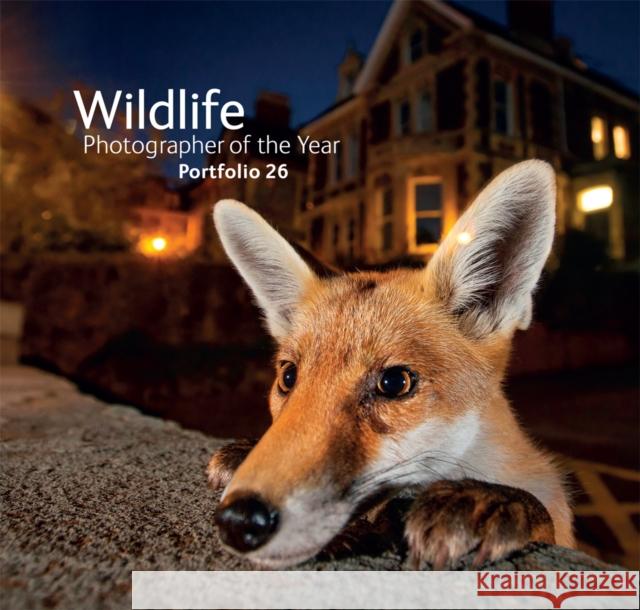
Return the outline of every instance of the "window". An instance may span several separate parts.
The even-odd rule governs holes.
[[[393,191],[390,189],[385,189],[383,193],[382,202],[382,212],[383,216],[389,216],[393,214]]]
[[[348,148],[347,152],[348,156],[346,174],[347,179],[352,179],[357,176],[359,167],[359,150],[360,142],[358,133],[354,131],[355,132],[350,133],[347,140]]]
[[[513,99],[512,84],[501,79],[494,80],[493,97],[494,127],[496,132],[503,134],[509,135],[513,134]]]
[[[609,212],[614,200],[614,193],[612,187],[608,185],[597,185],[579,191],[577,199],[578,209],[585,214],[584,223],[584,230],[607,247],[610,241],[610,228],[611,216]]]
[[[435,99],[437,111],[437,127],[439,131],[457,130],[464,127],[466,119],[466,86],[465,71],[466,61],[462,60],[438,72],[436,76],[436,90]]]
[[[607,130],[607,123],[605,119],[599,116],[593,116],[591,120],[591,139],[593,146],[593,154],[595,159],[598,160],[602,159],[607,156],[608,151]]]
[[[444,45],[444,41],[448,35],[448,31],[433,22],[429,22],[427,25],[427,52],[430,54],[439,54],[442,52]]]
[[[400,136],[408,135],[411,130],[411,106],[408,99],[404,99],[397,103],[396,111],[397,115],[396,122],[396,133]]]
[[[335,153],[332,157],[331,162],[331,180],[332,184],[337,184],[342,180],[343,176],[343,158],[342,143],[340,142],[336,148]]]
[[[382,247],[383,251],[387,252],[392,249],[393,245],[393,221],[388,221],[383,223],[382,232]]]
[[[393,202],[393,190],[390,188],[385,188],[381,194],[381,212],[382,222],[381,235],[382,251],[387,252],[393,248],[393,213],[394,209]]]
[[[313,219],[310,226],[310,238],[309,240],[312,251],[316,252],[320,252],[322,249],[324,237],[324,218],[320,216]]]
[[[380,84],[385,84],[393,78],[397,72],[400,64],[400,52],[399,45],[395,44],[392,48],[388,56],[379,73],[379,80]]]
[[[531,110],[531,139],[536,143],[550,148],[555,146],[556,141],[556,132],[554,128],[555,122],[553,118],[555,110],[555,105],[554,96],[547,83],[534,79],[529,84],[529,107]]]
[[[333,243],[334,253],[337,249],[339,244],[340,238],[340,225],[336,223],[333,228]]]
[[[321,190],[325,187],[327,179],[327,156],[323,154],[318,155],[314,155],[315,159],[314,187],[314,190]]]
[[[419,182],[414,186],[416,224],[415,239],[416,246],[434,244],[440,241],[442,230],[442,182],[429,180],[429,182]]]
[[[409,41],[408,55],[410,63],[414,63],[423,56],[425,47],[425,30],[419,27],[410,34]]]
[[[601,185],[581,190],[578,194],[578,208],[583,212],[588,214],[609,208],[613,202],[613,189],[607,185]]]
[[[417,106],[418,110],[417,115],[417,121],[416,128],[419,133],[425,133],[433,131],[433,110],[431,94],[427,91],[419,92]]]
[[[355,255],[355,251],[354,247],[355,237],[356,223],[354,219],[350,219],[348,227],[348,239],[349,259],[353,260]]]
[[[388,139],[390,134],[390,114],[391,116],[389,100],[376,105],[371,108],[371,143],[376,144]]]
[[[555,105],[553,96],[550,89],[546,83],[536,80],[532,80],[529,84],[529,99],[531,115],[531,138],[536,143],[546,147],[554,147],[556,140],[556,135],[554,127],[555,122],[553,118]]]
[[[613,139],[615,156],[620,159],[629,159],[631,155],[630,152],[630,145],[629,132],[627,128],[621,125],[616,125],[613,129]]]

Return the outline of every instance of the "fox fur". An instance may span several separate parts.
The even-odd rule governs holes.
[[[268,399],[274,423],[237,468],[225,478],[221,473],[221,461],[214,456],[209,468],[209,476],[226,484],[222,502],[248,490],[266,499],[281,512],[278,530],[267,544],[247,554],[255,562],[270,566],[292,565],[317,553],[345,526],[360,503],[384,488],[427,488],[439,481],[475,481],[470,490],[484,483],[528,492],[547,510],[552,526],[551,542],[573,547],[572,518],[561,475],[550,456],[534,444],[521,428],[502,390],[514,331],[528,327],[532,313],[532,295],[552,245],[555,220],[555,174],[547,163],[533,159],[513,166],[492,181],[462,215],[424,269],[346,273],[322,279],[266,221],[242,203],[223,199],[214,208],[214,222],[227,254],[252,291],[278,347],[275,364],[294,362],[298,370],[294,388],[284,396],[275,382]],[[372,391],[382,370],[397,365],[406,366],[418,376],[413,392],[389,401]],[[418,508],[407,522],[407,539],[411,546],[428,548],[429,534],[422,535]],[[443,541],[453,555],[479,545],[483,536],[473,534],[457,552],[452,541]],[[423,512],[433,505],[427,496],[419,507]],[[532,538],[513,535],[519,547]],[[505,543],[498,554],[515,546]]]

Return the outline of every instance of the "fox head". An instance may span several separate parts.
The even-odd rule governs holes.
[[[238,469],[224,492],[220,510],[227,517],[218,522],[260,532],[235,547],[255,562],[270,566],[291,565],[314,555],[338,533],[363,501],[379,492],[440,480],[477,443],[486,419],[485,411],[500,389],[514,330],[529,326],[533,292],[553,242],[555,211],[555,176],[549,164],[534,160],[515,165],[493,180],[462,215],[424,269],[350,273],[320,279],[287,242],[256,213],[239,202],[223,200],[214,207],[214,221],[227,254],[252,291],[278,347],[274,381],[269,397],[272,425]]]

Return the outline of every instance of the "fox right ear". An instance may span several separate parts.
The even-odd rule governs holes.
[[[215,205],[213,214],[214,222],[223,246],[230,259],[250,288],[264,313],[269,331],[277,340],[281,340],[290,330],[291,315],[307,285],[313,280],[314,274],[290,244],[257,213],[245,205],[233,200],[221,200]]]
[[[427,267],[428,281],[447,310],[458,319],[461,327],[468,334],[479,337],[498,331],[510,332],[516,328],[525,328],[529,325],[532,309],[532,295],[551,248],[554,233],[556,189],[554,171],[548,163],[536,159],[517,164],[502,173],[487,186],[459,219],[438,249]]]

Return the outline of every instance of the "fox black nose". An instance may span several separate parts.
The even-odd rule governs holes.
[[[219,529],[220,537],[225,544],[241,552],[247,552],[257,549],[268,541],[276,531],[278,524],[278,511],[256,495],[247,495],[236,498],[216,512],[215,521]]]

